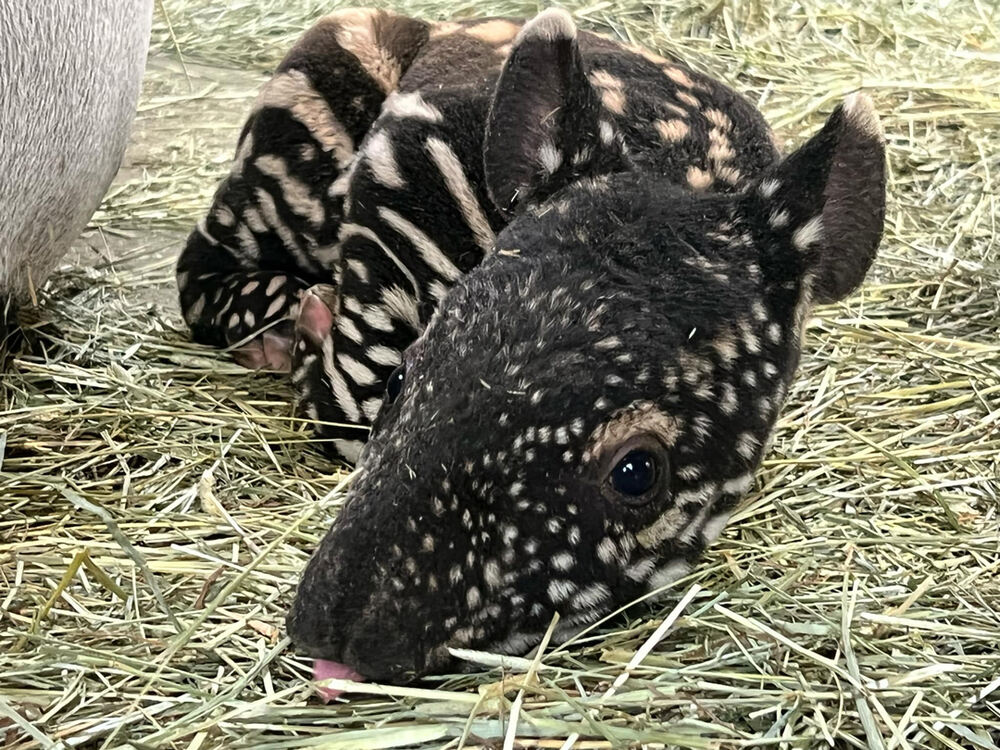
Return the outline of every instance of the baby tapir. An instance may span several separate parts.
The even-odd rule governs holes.
[[[180,259],[179,282],[185,316],[199,340],[239,348],[242,362],[291,371],[304,408],[338,455],[361,463],[343,510],[308,565],[287,623],[300,649],[317,658],[317,674],[403,681],[448,667],[450,646],[519,653],[536,643],[559,611],[559,638],[638,596],[663,589],[685,574],[749,485],[797,364],[803,323],[812,305],[841,299],[860,284],[877,251],[884,219],[884,143],[869,100],[850,96],[806,145],[782,160],[760,113],[730,89],[681,65],[578,30],[565,12],[548,9],[526,25],[503,19],[433,25],[381,11],[354,10],[325,17],[299,41],[261,94],[240,140],[236,165]]]

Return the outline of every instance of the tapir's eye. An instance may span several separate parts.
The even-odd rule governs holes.
[[[668,485],[668,462],[667,453],[661,442],[651,435],[638,435],[619,445],[618,450],[609,456],[611,460],[605,463],[605,493],[608,498],[632,505],[641,505],[661,496],[665,492]]]
[[[406,368],[404,364],[397,367],[390,375],[386,383],[386,401],[390,404],[395,401],[402,389],[405,380]]]
[[[655,457],[648,451],[639,449],[630,452],[618,462],[612,471],[610,478],[612,485],[617,492],[630,497],[638,497],[644,495],[655,486],[658,475],[658,469]]]

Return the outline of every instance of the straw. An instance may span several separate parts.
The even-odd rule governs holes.
[[[294,418],[285,379],[246,372],[220,353],[191,344],[177,309],[172,267],[177,253],[225,171],[253,95],[297,36],[332,5],[318,0],[164,0],[158,2],[149,65],[131,146],[117,181],[77,249],[39,294],[36,352],[21,355],[0,381],[0,743],[6,748],[414,748],[821,748],[1000,748],[1000,272],[997,183],[1000,167],[1000,21],[995,4],[977,1],[644,2],[625,0],[568,3],[580,24],[688,61],[697,69],[728,81],[759,105],[789,149],[813,132],[845,93],[861,88],[873,97],[887,133],[891,198],[880,256],[864,288],[844,303],[818,309],[808,325],[801,369],[754,488],[722,536],[678,588],[655,605],[641,604],[537,658],[456,651],[470,672],[432,676],[407,688],[362,684],[347,699],[324,705],[313,696],[311,664],[290,647],[283,625],[299,574],[342,504],[348,476],[316,452],[308,425]],[[534,14],[539,3],[405,0],[398,8],[425,17]]]

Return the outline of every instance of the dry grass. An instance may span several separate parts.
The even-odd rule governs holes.
[[[739,2],[647,3],[613,0],[576,8],[580,22],[677,55],[732,82],[755,99],[790,144],[812,131],[842,94],[863,85],[883,112],[890,146],[892,203],[881,257],[866,289],[844,304],[820,310],[810,326],[803,368],[752,496],[696,572],[678,586],[684,612],[640,608],[530,662],[519,660],[403,690],[370,685],[350,702],[323,707],[310,697],[309,666],[289,649],[281,624],[298,572],[339,506],[342,475],[308,448],[308,430],[290,417],[289,392],[280,379],[252,375],[187,341],[173,298],[172,258],[226,167],[241,119],[256,87],[296,35],[329,5],[313,0],[162,0],[131,157],[78,254],[88,265],[67,266],[46,288],[42,356],[23,356],[3,379],[4,411],[0,413],[0,744],[9,748],[374,748],[569,747],[996,748],[1000,743],[1000,334],[997,180],[1000,171],[1000,14],[989,1]],[[416,14],[532,13],[536,4],[406,0],[398,6]],[[631,675],[609,695],[608,686],[623,673]]]

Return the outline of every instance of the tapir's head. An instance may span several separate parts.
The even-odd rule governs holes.
[[[487,131],[485,160],[490,193],[514,217],[487,261],[456,284],[392,377],[346,504],[305,571],[288,623],[291,636],[305,653],[369,678],[400,682],[447,666],[449,646],[518,653],[538,641],[558,611],[564,633],[683,576],[750,484],[798,361],[803,322],[813,303],[839,300],[858,286],[876,254],[884,215],[884,151],[880,128],[868,100],[856,95],[837,108],[819,134],[737,194],[715,195],[680,190],[640,169],[624,167],[615,135],[601,124],[567,15],[549,10],[523,28],[499,81]]]

